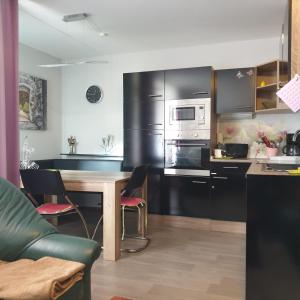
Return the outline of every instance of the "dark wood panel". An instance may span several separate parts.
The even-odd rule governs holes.
[[[98,160],[76,159],[53,159],[51,160],[38,160],[37,162],[39,165],[40,169],[50,169],[73,170],[85,170],[98,171],[96,170],[103,171],[120,171],[122,167],[122,161],[114,161]]]
[[[211,176],[211,180],[212,188],[211,192],[212,202],[212,219],[218,220],[231,221],[246,221],[246,180],[245,175],[238,174],[236,175],[228,175],[222,174],[218,176]]]
[[[152,71],[148,72],[127,73],[123,74],[123,85],[124,103],[127,103],[135,101],[148,100],[150,101],[155,100],[164,100],[164,71]]]
[[[200,67],[198,68],[191,68],[181,69],[167,70],[165,73],[165,99],[168,100],[189,99],[198,98],[204,98],[211,97],[212,79],[212,67]]]
[[[300,230],[300,204],[299,200],[300,192],[300,177],[284,176],[247,176],[247,223],[246,280],[246,300],[280,300],[284,299],[293,300],[298,300],[300,293]]]
[[[123,112],[124,114],[123,121],[124,119],[124,129],[164,129],[164,101],[160,100],[141,100],[140,101],[124,102]]]
[[[152,167],[160,168],[164,167],[164,130],[124,130],[124,167],[132,167],[140,165],[148,165]]]
[[[190,217],[207,218],[211,218],[210,190],[210,178],[205,177],[183,176],[164,176],[164,195],[162,199],[163,203],[163,214],[169,215],[186,216]]]
[[[245,174],[249,168],[250,167],[250,163],[242,163],[228,162],[222,163],[224,162],[211,162],[210,165],[211,173],[215,173],[212,175],[220,175],[225,174],[223,175],[230,174]]]
[[[216,112],[220,114],[221,113],[249,112],[253,112],[255,105],[255,72],[254,68],[240,68],[238,69],[232,69],[218,70],[215,72],[216,104]]]

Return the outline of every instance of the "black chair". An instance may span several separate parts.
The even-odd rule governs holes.
[[[136,239],[145,240],[146,242],[144,246],[137,249],[121,249],[121,251],[133,253],[142,251],[149,245],[150,239],[146,236],[147,226],[147,205],[146,201],[142,197],[142,189],[146,179],[148,167],[146,166],[137,166],[133,171],[131,177],[128,182],[125,188],[122,190],[121,195],[122,222],[122,240],[126,239],[125,238],[125,209],[127,208],[131,210],[137,207],[139,217],[138,226],[138,232],[141,234],[138,236],[126,236],[126,238],[131,238]],[[98,222],[94,231],[93,239],[102,221],[103,215]],[[145,231],[140,230],[145,227]]]
[[[39,214],[43,216],[47,219],[51,218],[64,216],[70,214],[77,213],[82,221],[87,237],[90,238],[89,230],[88,229],[87,224],[82,214],[76,205],[71,201],[66,192],[63,181],[61,175],[59,171],[43,170],[33,170],[20,170],[21,177],[24,189],[27,195],[34,205]],[[61,196],[66,202],[66,204],[49,203],[45,203],[41,205],[38,202],[34,197],[38,195],[47,196],[47,195],[54,196]]]

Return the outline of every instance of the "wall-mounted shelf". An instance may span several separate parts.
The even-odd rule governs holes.
[[[275,60],[270,62],[260,65],[256,67],[256,86],[255,109],[256,113],[274,113],[284,111],[289,111],[288,107],[283,103],[279,97],[277,97],[276,93],[288,80],[288,63],[279,60]]]
[[[119,161],[123,161],[123,156],[106,155],[94,154],[77,154],[61,153],[60,155],[65,159],[78,159],[97,160],[102,160]]]

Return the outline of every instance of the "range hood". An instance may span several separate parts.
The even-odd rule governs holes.
[[[222,120],[238,120],[247,119],[251,119],[255,118],[255,113],[251,112],[240,112],[238,113],[224,113],[219,115],[219,119]]]

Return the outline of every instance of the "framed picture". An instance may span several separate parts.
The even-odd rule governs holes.
[[[19,117],[20,129],[31,130],[46,130],[47,126],[47,81],[43,79],[39,78],[23,72],[20,72],[19,77]]]

